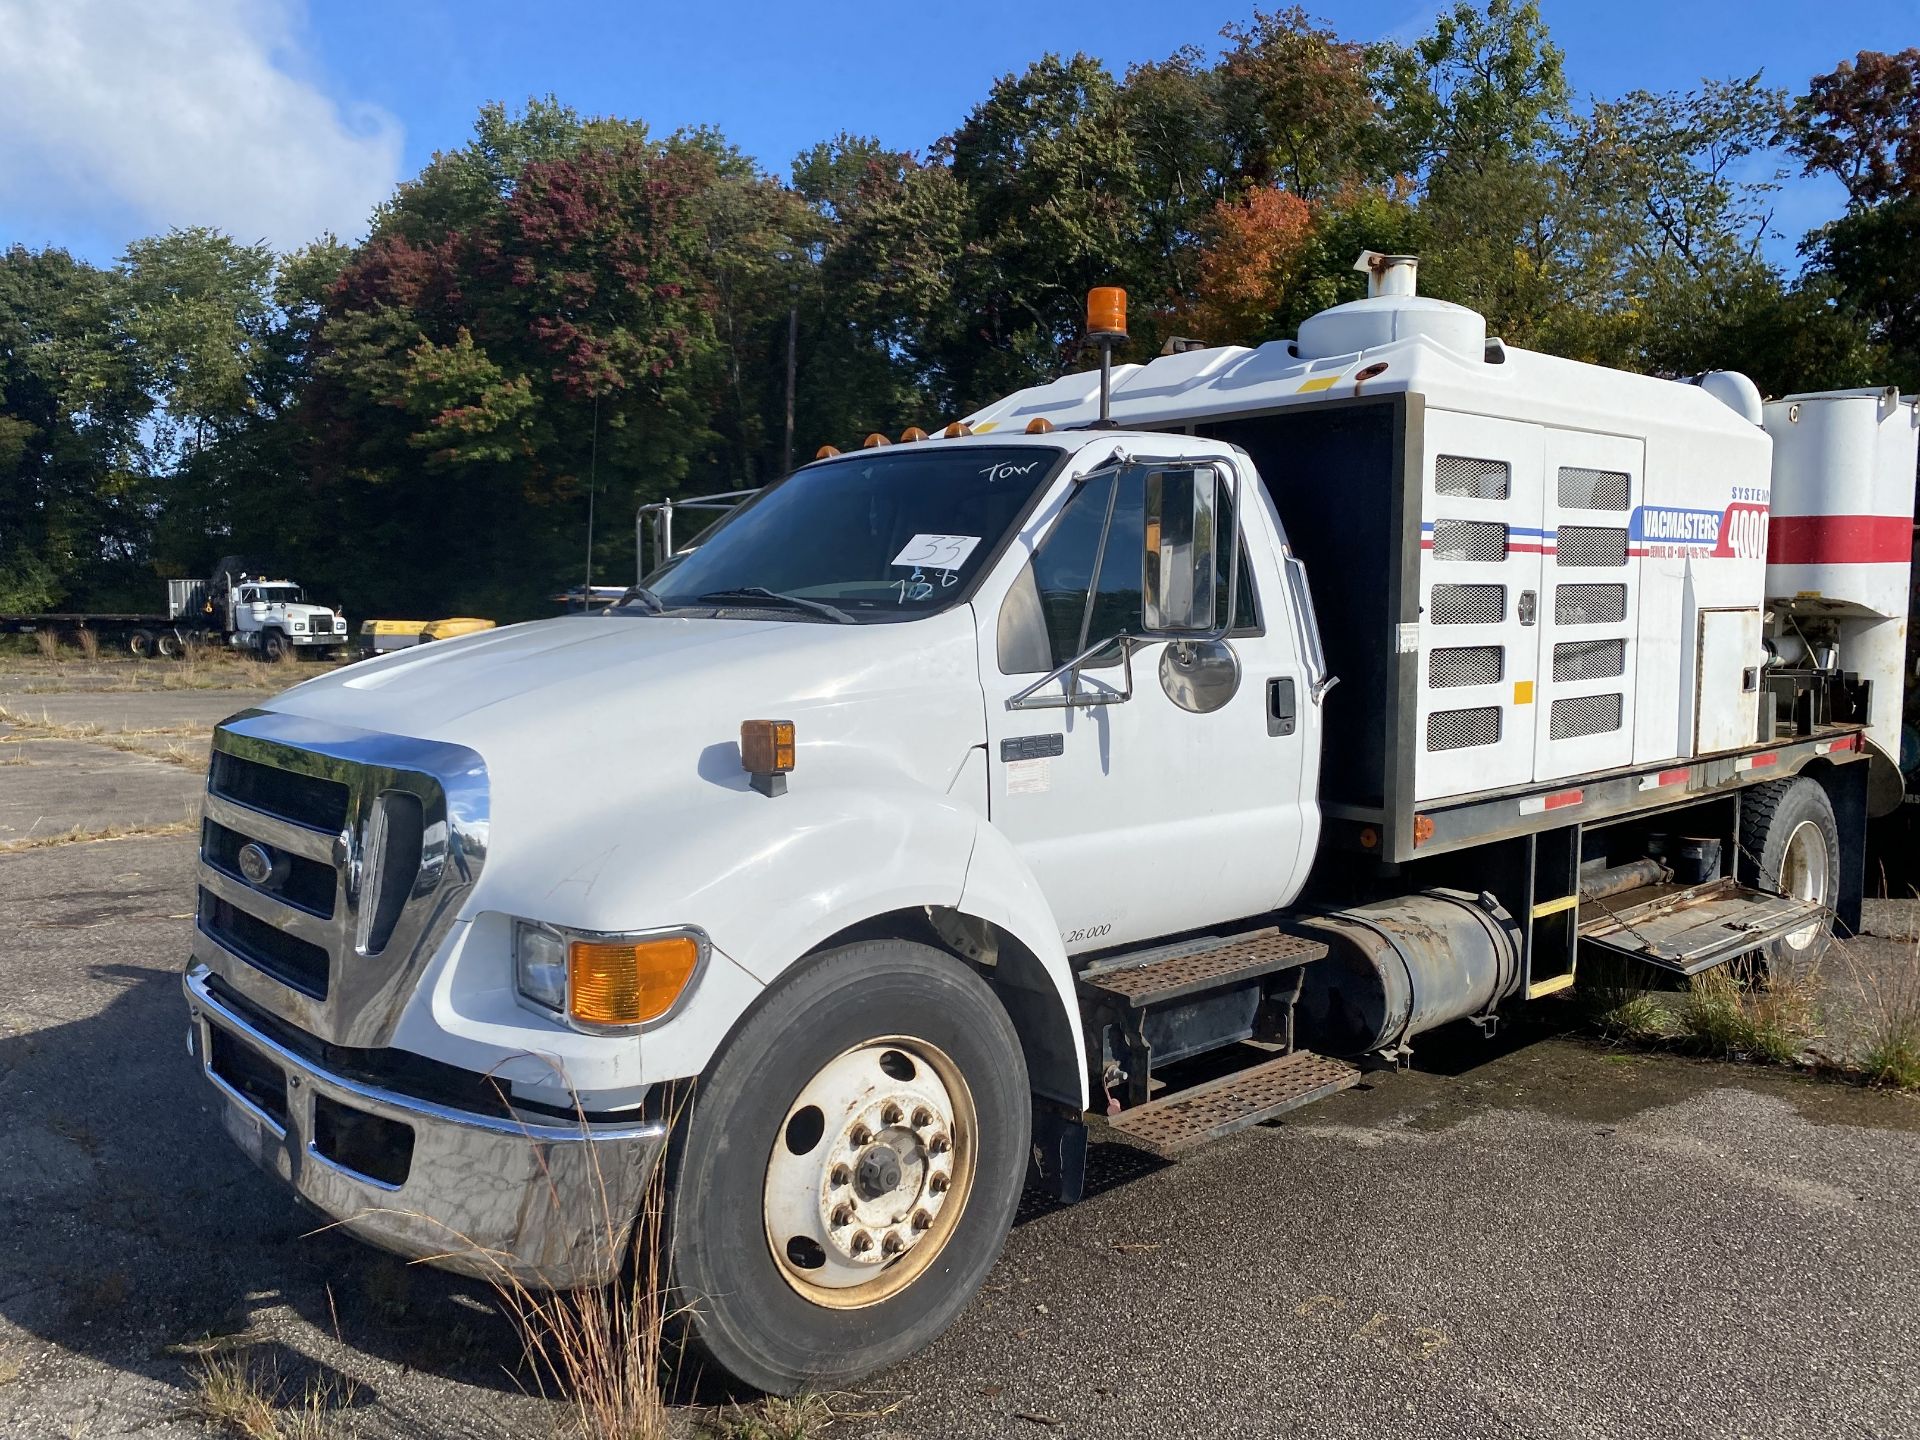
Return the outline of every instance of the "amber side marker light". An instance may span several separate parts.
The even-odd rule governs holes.
[[[786,776],[795,767],[795,727],[793,722],[782,720],[750,720],[742,723],[740,735],[740,750],[743,769],[748,772],[754,789],[770,798],[786,793]]]
[[[1413,821],[1412,831],[1414,844],[1418,847],[1434,837],[1436,827],[1434,820],[1426,814],[1416,814]]]
[[[643,1024],[667,1014],[693,977],[700,957],[700,942],[690,935],[672,935],[649,939],[610,941],[572,940],[569,945],[569,1011],[573,1019],[584,1024],[615,1027]]]
[[[888,445],[892,443],[887,436],[878,432],[873,432],[868,435],[863,442],[863,448],[874,448]]]
[[[902,443],[913,443],[927,439],[927,432],[916,426],[909,426],[902,434],[900,438]]]
[[[958,438],[972,434],[972,427],[963,421],[955,421],[946,426],[943,432],[943,438],[951,439]]]
[[[814,456],[816,461],[837,456],[842,453],[839,448],[830,444],[826,444],[819,447]]]

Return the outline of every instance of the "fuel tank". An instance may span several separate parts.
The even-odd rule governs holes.
[[[1301,920],[1298,924],[1329,945],[1329,956],[1308,966],[1295,1015],[1297,1043],[1323,1053],[1351,1056],[1399,1050],[1414,1036],[1454,1020],[1484,1014],[1519,987],[1521,945],[1518,924],[1490,895],[1438,889]]]

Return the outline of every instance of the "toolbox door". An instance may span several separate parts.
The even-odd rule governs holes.
[[[1534,709],[1542,580],[1543,436],[1539,426],[1429,409],[1423,451],[1419,622],[1401,628],[1397,648],[1419,654],[1417,723],[1408,739],[1416,747],[1415,798],[1420,801],[1526,784],[1535,777]]]
[[[1631,508],[1642,503],[1644,442],[1636,438],[1551,429],[1544,432],[1543,585],[1540,607],[1535,780],[1548,781],[1627,765],[1632,762],[1641,562],[1630,541]]]

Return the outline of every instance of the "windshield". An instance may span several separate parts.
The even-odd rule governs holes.
[[[260,586],[257,598],[269,604],[299,603],[302,596],[298,587],[288,585]]]
[[[1051,447],[928,446],[867,452],[805,467],[720,522],[693,552],[675,556],[647,579],[663,608],[781,608],[781,600],[815,602],[812,613],[867,622],[910,619],[944,609],[959,599],[1056,469],[1064,452]]]

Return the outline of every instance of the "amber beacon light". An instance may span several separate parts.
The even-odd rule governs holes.
[[[1123,340],[1128,338],[1127,323],[1127,296],[1123,287],[1092,287],[1087,296],[1087,338],[1091,340]]]
[[[795,727],[793,722],[784,720],[750,720],[742,723],[740,735],[740,750],[743,769],[748,772],[754,789],[770,797],[785,794],[786,775],[795,768]]]

